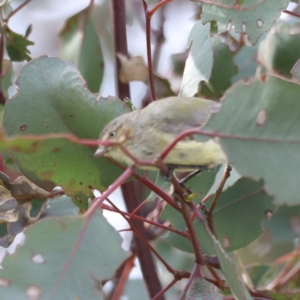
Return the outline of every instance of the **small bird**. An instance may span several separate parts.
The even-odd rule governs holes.
[[[200,129],[207,121],[211,114],[219,111],[221,104],[216,102],[194,97],[171,97],[154,101],[145,108],[136,110],[122,115],[114,119],[106,125],[100,134],[99,141],[112,141],[117,143],[110,146],[99,146],[95,153],[95,157],[100,156],[105,156],[129,166],[133,164],[133,160],[124,153],[118,144],[122,144],[136,159],[140,160],[155,161],[164,149],[180,134],[189,129]],[[199,142],[189,137],[178,142],[163,161],[169,167],[176,170],[187,171],[198,169],[203,167],[208,168],[214,167],[219,164],[225,163],[227,159],[218,143],[211,139],[206,142]],[[152,169],[148,166],[140,167],[146,169]]]

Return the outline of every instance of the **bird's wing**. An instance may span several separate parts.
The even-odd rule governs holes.
[[[221,104],[210,100],[192,97],[171,97],[155,101],[140,111],[140,116],[143,124],[148,124],[145,126],[154,126],[158,131],[167,133],[175,136],[186,130],[203,126],[207,121],[211,114],[219,111]]]

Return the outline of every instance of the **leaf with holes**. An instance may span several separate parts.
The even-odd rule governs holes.
[[[223,44],[218,36],[214,36],[212,41],[213,49],[213,53],[214,59],[211,77],[208,82],[204,81],[200,81],[198,92],[198,96],[210,99],[219,99],[227,89],[231,86],[231,80],[237,72],[237,68],[233,61],[233,55],[228,46]]]
[[[213,235],[210,235],[211,240],[217,255],[223,273],[231,292],[235,297],[235,299],[244,300],[253,300],[248,291],[243,281],[242,273],[238,263],[234,255],[235,254],[231,254],[225,253],[223,249],[218,241],[214,239]]]
[[[214,223],[218,238],[221,242],[226,251],[230,252],[244,247],[251,243],[263,233],[262,226],[262,221],[268,218],[268,213],[275,211],[275,207],[272,203],[272,197],[268,196],[264,191],[262,182],[256,182],[250,179],[242,178],[237,181],[234,185],[221,194],[214,211],[213,216]],[[170,221],[173,227],[182,231],[186,229],[186,225],[180,213],[168,205],[164,210],[161,219]],[[196,218],[195,223],[196,232],[201,242],[201,246],[204,252],[210,254],[215,254],[212,244],[201,223]],[[189,240],[174,233],[170,233],[167,238],[170,244],[183,251],[189,252],[193,252],[191,244]],[[206,203],[208,209],[213,197]]]
[[[243,1],[238,5],[236,0],[213,0],[211,1],[191,0],[202,7],[201,19],[204,24],[213,20],[217,22],[219,34],[229,30],[234,27],[235,32],[246,34],[251,44],[255,44],[262,33],[270,29],[275,20],[281,15],[281,10],[286,8],[289,2],[288,0],[251,0]]]
[[[86,89],[85,84],[74,64],[55,58],[42,57],[32,61],[25,66],[18,80],[20,92],[6,103],[3,122],[5,131],[8,136],[17,135],[34,134],[44,136],[49,133],[72,134],[80,138],[92,139],[96,140],[103,127],[112,119],[128,111],[127,107],[121,101],[112,97],[105,99],[93,94]],[[50,139],[43,142],[37,152],[25,154],[12,151],[12,157],[27,178],[46,190],[51,191],[55,185],[60,185],[68,195],[78,192],[82,192],[88,195],[93,188],[103,190],[108,186],[118,177],[121,171],[114,165],[104,158],[97,159],[93,157],[95,148],[82,145],[76,145],[65,139]]]
[[[113,276],[116,269],[126,257],[126,253],[121,247],[121,239],[119,235],[97,211],[92,217],[82,240],[69,266],[65,271],[64,276],[62,276],[64,268],[71,254],[73,248],[78,238],[79,232],[83,229],[88,217],[75,217],[46,219],[39,221],[37,225],[29,228],[25,231],[26,237],[25,244],[19,248],[15,256],[7,256],[2,264],[3,268],[1,271],[0,279],[2,283],[7,282],[7,286],[1,290],[1,297],[8,300],[13,299],[22,299],[29,298],[30,292],[35,292],[44,299],[102,299],[101,284],[102,280],[108,279]]]
[[[204,278],[196,277],[193,281],[187,293],[187,297],[186,299],[200,300],[205,299],[223,300],[223,295],[219,294],[217,290],[216,286],[205,280]]]
[[[277,23],[267,35],[265,39],[261,42],[258,48],[258,59],[260,63],[273,72],[283,75],[290,78],[291,76],[291,70],[298,60],[299,60],[300,56],[299,52],[294,50],[300,48],[300,33],[293,33],[295,28],[290,26],[285,23]]]
[[[210,35],[210,24],[202,25],[201,21],[198,21],[194,26],[191,31],[189,38],[190,51],[186,62],[183,76],[181,89],[180,96],[192,97],[196,94],[198,89],[198,85],[200,81],[208,81],[210,77],[212,69],[213,63],[213,56],[212,43]]]
[[[28,46],[34,45],[34,42],[30,41],[25,37],[11,30],[8,26],[4,26],[4,32],[6,49],[11,61],[20,62],[25,60],[29,61],[31,59],[30,55],[30,51],[28,50]]]
[[[300,103],[299,99],[300,85],[274,77],[268,76],[265,82],[255,81],[248,85],[238,83],[225,93],[221,110],[217,115],[213,115],[203,130],[204,133],[219,137],[221,145],[228,157],[230,162],[242,176],[250,176],[256,179],[264,178],[266,191],[274,196],[276,204],[296,205],[300,203],[299,195],[300,191],[300,175],[299,171],[300,165]]]

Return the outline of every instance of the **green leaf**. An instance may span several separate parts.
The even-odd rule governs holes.
[[[180,96],[187,96],[192,97],[196,94],[198,89],[198,85],[200,81],[208,81],[210,77],[213,65],[213,57],[212,44],[210,36],[210,28],[209,24],[203,26],[200,20],[194,26],[190,34],[189,39],[190,51],[186,63],[183,76],[181,89]]]
[[[100,287],[101,281],[109,278],[113,276],[116,269],[126,257],[126,253],[121,249],[121,239],[119,235],[97,211],[93,216],[81,243],[75,254],[68,269],[62,278],[61,275],[64,267],[70,256],[79,234],[85,224],[87,217],[78,217],[45,219],[39,222],[25,231],[26,238],[25,244],[19,248],[16,255],[12,256],[6,256],[2,264],[3,268],[0,277],[2,282],[8,282],[8,286],[1,290],[1,297],[8,300],[13,299],[22,299],[31,298],[27,296],[33,289],[44,299],[102,299]]]
[[[270,266],[260,265],[256,266],[253,266],[250,271],[249,274],[249,275],[254,286],[255,287],[257,287],[259,284],[261,280],[269,269],[270,269]]]
[[[128,111],[127,107],[119,100],[112,97],[105,99],[91,93],[85,88],[85,84],[78,71],[73,64],[56,58],[41,57],[25,66],[18,80],[20,92],[6,103],[4,115],[4,128],[8,136],[19,134],[35,134],[44,136],[48,133],[69,133],[81,138],[96,139],[104,126],[112,119]],[[12,152],[12,157],[24,174],[28,178],[39,186],[49,191],[55,186],[60,185],[68,195],[81,191],[83,193],[88,195],[92,189],[104,190],[108,186],[118,177],[121,171],[114,165],[104,158],[95,159],[93,156],[95,148],[81,145],[76,145],[64,139],[51,139],[44,141],[37,152],[27,154]]]
[[[56,198],[48,199],[45,204],[45,209],[43,213],[42,218],[57,217],[62,217],[77,216],[79,213],[79,208],[73,204],[72,200],[70,197],[63,195],[63,196]]]
[[[203,278],[196,277],[193,281],[186,295],[188,300],[189,299],[197,300],[208,299],[221,300],[223,299],[223,295],[219,294],[216,290],[216,286],[207,281]]]
[[[300,57],[299,52],[294,50],[300,48],[300,34],[291,33],[294,28],[285,23],[277,23],[267,35],[265,39],[260,43],[258,50],[258,60],[271,71],[278,73],[287,77],[291,77],[291,70]]]
[[[237,74],[231,79],[232,83],[234,83],[240,80],[243,80],[244,82],[248,82],[255,77],[256,72],[258,64],[257,61],[257,55],[258,47],[260,43],[259,42],[252,46],[248,46],[244,45],[235,56],[234,59],[234,64],[238,66],[238,74]]]
[[[211,234],[211,239],[218,258],[220,263],[221,268],[224,274],[224,276],[231,291],[235,298],[241,300],[253,300],[248,291],[242,279],[242,273],[239,266],[237,261],[234,255],[225,253],[219,242],[220,241],[215,240]]]
[[[92,21],[88,15],[89,11],[85,9],[69,19],[68,19],[60,33],[60,37],[62,41],[60,57],[64,59],[71,60],[78,66],[80,72],[85,80],[90,91],[94,92],[98,92],[103,78],[104,66],[103,56],[98,35],[97,34]]]
[[[276,259],[286,254],[295,250],[295,241],[290,240],[283,242],[274,243],[269,231],[267,229],[262,236],[246,247],[237,251],[242,261],[245,266],[249,266],[255,264],[273,264]]]
[[[264,32],[270,29],[275,20],[281,15],[281,10],[286,8],[289,2],[288,0],[264,0],[266,1],[252,0],[244,1],[238,5],[235,5],[236,1],[227,0],[225,1],[213,0],[208,3],[205,3],[200,0],[192,0],[195,4],[201,5],[202,9],[201,19],[204,24],[213,20],[217,22],[219,34],[229,30],[233,27],[236,33],[240,33],[247,34],[248,39],[252,45],[256,43],[260,35]]]
[[[246,246],[256,239],[263,233],[262,222],[267,219],[270,213],[274,212],[276,208],[272,203],[273,198],[267,195],[264,190],[264,186],[262,181],[256,182],[246,178],[241,178],[232,186],[222,193],[214,210],[213,218],[218,238],[227,252],[232,251]],[[207,203],[208,208],[212,201],[212,196]]]
[[[185,185],[193,192],[191,193],[197,193],[198,197],[193,200],[194,202],[198,204],[207,194],[214,183],[217,175],[221,167],[222,166],[219,166],[211,170],[203,171],[198,175],[194,177],[187,181]]]
[[[91,192],[88,196],[81,192],[77,192],[73,194],[72,199],[73,203],[78,207],[79,207],[82,212],[83,212],[87,211],[89,206],[89,202],[93,197],[93,193]]]
[[[28,39],[21,35],[11,30],[10,30],[8,26],[4,26],[4,32],[6,49],[9,56],[12,62],[13,61],[20,62],[25,60],[29,61],[31,58],[29,54],[30,54],[30,52],[27,47],[35,44],[34,43],[34,42],[28,40]]]
[[[225,95],[220,112],[212,116],[203,131],[219,137],[222,148],[226,153],[230,162],[242,176],[250,176],[257,180],[264,178],[266,190],[275,197],[276,204],[283,204],[294,205],[300,202],[299,194],[300,190],[300,175],[299,171],[300,165],[299,155],[300,143],[300,119],[299,115],[300,107],[299,95],[300,91],[300,85],[273,77],[267,77],[266,82],[254,81],[250,86],[239,82],[231,88]]]
[[[293,79],[299,82],[300,82],[300,58],[293,67],[291,71],[291,72]]]
[[[249,179],[243,178],[237,181],[234,185],[221,194],[214,211],[213,216],[214,223],[218,238],[227,252],[230,252],[245,247],[259,237],[263,232],[262,223],[267,217],[269,213],[275,210],[275,206],[272,203],[272,197],[268,196],[264,191],[262,181],[258,182]],[[170,221],[173,227],[181,231],[185,230],[186,226],[182,216],[178,211],[167,205],[161,215],[161,219]],[[215,250],[201,223],[196,219],[194,223],[197,234],[201,243],[202,250],[208,254],[215,254]],[[193,252],[192,246],[189,240],[174,233],[170,233],[165,239],[176,248],[188,252]],[[208,209],[213,198],[212,196],[207,203]]]
[[[237,68],[233,62],[233,55],[229,49],[227,45],[222,44],[218,36],[214,36],[213,41],[213,53],[214,59],[211,77],[208,82],[202,81],[200,82],[198,92],[198,96],[211,99],[219,99],[223,94],[231,85],[231,80],[237,72]]]
[[[270,221],[264,224],[265,229],[271,234],[273,242],[277,243],[282,242],[291,241],[295,239],[300,237],[300,233],[298,229],[298,225],[300,222],[300,206],[286,207],[288,206],[281,206],[272,217]]]

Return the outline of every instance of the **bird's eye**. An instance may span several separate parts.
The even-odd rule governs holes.
[[[109,131],[109,138],[111,139],[115,137],[116,136],[116,132],[115,131],[111,131],[110,133]]]

